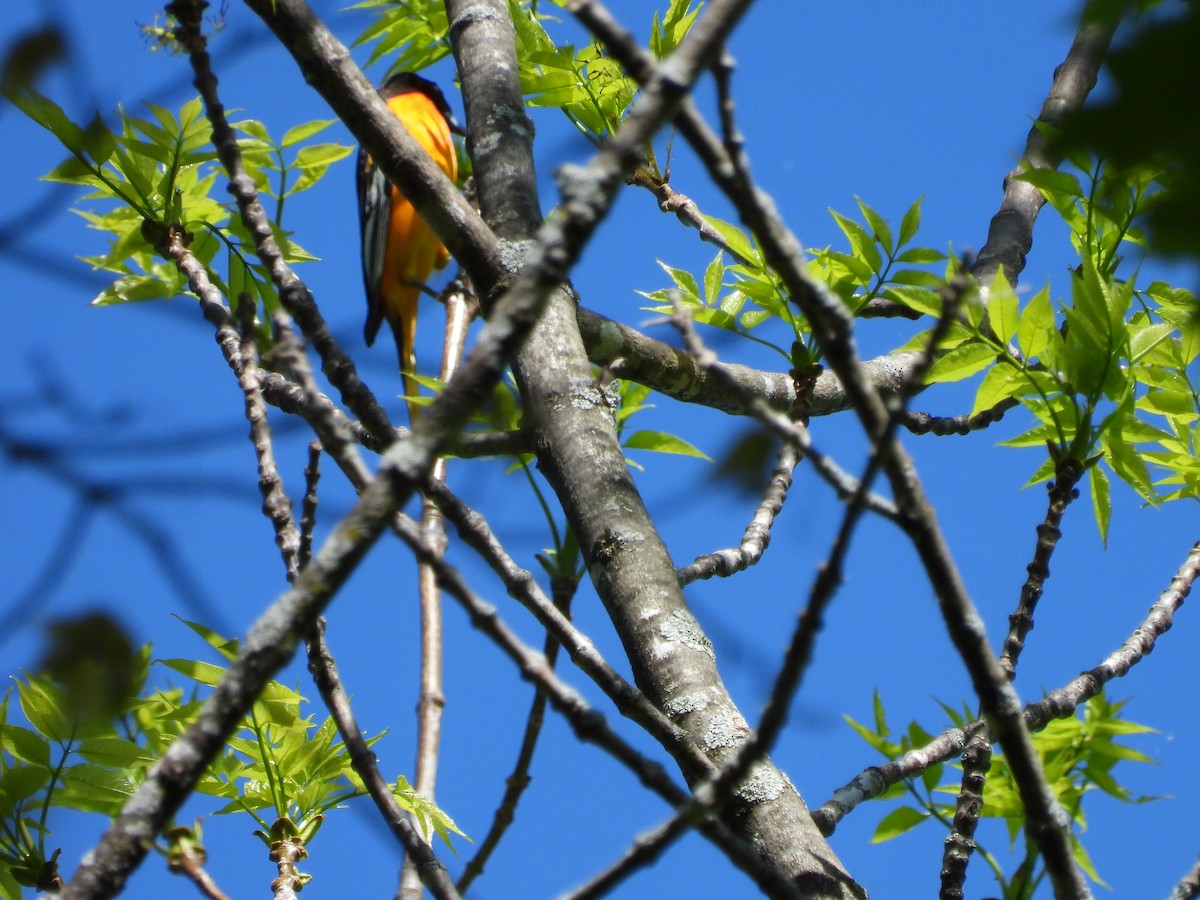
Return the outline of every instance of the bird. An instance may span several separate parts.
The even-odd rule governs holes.
[[[357,192],[362,244],[362,265],[368,310],[364,328],[365,344],[371,347],[385,319],[395,338],[405,395],[411,398],[417,393],[410,376],[416,369],[414,345],[419,297],[433,269],[444,267],[449,260],[449,252],[397,187],[391,183],[361,146],[357,158]],[[378,91],[392,112],[453,182],[457,180],[458,164],[452,133],[463,133],[440,89],[432,82],[412,72],[399,72],[387,78]],[[410,401],[410,418],[417,407]]]

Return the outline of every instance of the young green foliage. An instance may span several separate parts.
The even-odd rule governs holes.
[[[350,7],[351,10],[374,10],[371,24],[353,41],[353,47],[375,42],[366,64],[368,66],[386,56],[390,58],[390,71],[419,71],[451,54],[448,20],[443,0],[366,0]]]
[[[15,695],[27,727],[9,720],[11,690],[0,703],[0,900],[19,900],[22,886],[47,891],[60,882],[55,861],[60,851],[47,848],[53,807],[115,818],[157,760],[198,714],[202,701],[178,688],[147,688],[151,649],[146,645],[119,666],[128,693],[107,716],[89,715],[80,710],[94,697],[94,686],[31,673],[14,680]],[[302,696],[277,682],[270,682],[219,759],[213,762],[197,786],[197,792],[227,801],[209,814],[249,814],[260,827],[259,836],[269,844],[282,838],[310,843],[329,811],[366,792],[330,719],[318,725],[301,713]],[[451,833],[462,835],[452,819],[432,803],[416,794],[401,776],[392,791],[399,805],[452,848]],[[225,667],[199,660],[175,659],[158,662],[204,687],[212,687],[224,676]],[[234,659],[239,645],[198,624],[186,623],[226,660]],[[168,845],[155,846],[168,855]],[[383,733],[367,741],[373,745]]]
[[[10,93],[10,100],[54,135],[72,155],[45,176],[48,181],[86,186],[85,208],[75,210],[93,229],[107,234],[109,248],[103,253],[82,258],[93,266],[117,276],[93,301],[97,306],[170,298],[187,291],[186,278],[159,254],[159,244],[171,228],[182,228],[189,251],[208,269],[210,279],[232,302],[247,292],[263,309],[262,321],[278,307],[278,297],[264,269],[256,260],[252,241],[230,200],[213,196],[221,173],[211,141],[211,128],[198,98],[187,102],[176,113],[147,102],[148,117],[117,110],[118,128],[112,129],[98,117],[85,128],[73,123],[56,103],[32,90]],[[341,145],[305,143],[331,123],[321,120],[292,127],[279,142],[272,140],[262,124],[249,119],[235,125],[244,135],[239,144],[260,192],[277,199],[272,229],[287,261],[293,263],[313,260],[282,227],[284,200],[316,184],[333,163],[348,156],[352,149]],[[227,252],[224,277],[215,262],[222,248]],[[262,328],[260,338],[269,341],[269,329]]]
[[[1148,756],[1122,740],[1133,735],[1149,733],[1155,729],[1123,719],[1123,709],[1128,701],[1110,702],[1103,692],[1087,702],[1074,717],[1055,720],[1031,737],[1052,790],[1074,823],[1072,839],[1076,861],[1092,880],[1103,884],[1078,836],[1087,828],[1082,800],[1096,789],[1123,803],[1144,803],[1157,798],[1135,795],[1118,781],[1113,771],[1119,762],[1153,762]],[[872,842],[887,841],[931,820],[951,829],[961,778],[946,776],[961,767],[936,764],[919,776],[894,785],[879,799],[908,801],[885,814],[876,827]],[[1024,831],[1025,815],[1014,780],[1002,753],[993,754],[984,790],[981,817],[1002,821],[1011,853]],[[997,855],[987,850],[983,821],[976,836],[977,851],[992,870],[1006,900],[1026,900],[1044,875],[1035,842],[1024,838],[1019,849],[1020,859],[1012,872],[1006,872]],[[844,717],[865,742],[890,761],[914,748],[928,744],[933,737],[915,721],[901,735],[894,735],[888,725],[880,694],[874,693],[874,723],[869,726]],[[969,711],[957,711],[941,703],[955,727],[963,727],[973,718]]]
[[[601,46],[594,43],[577,51],[572,44],[557,44],[544,26],[545,17],[541,17],[517,0],[509,0],[509,11],[515,27],[522,89],[531,107],[558,107],[583,135],[596,144],[615,130],[637,90],[636,81],[625,76],[619,65],[605,55]]]
[[[1030,484],[1053,478],[1061,461],[1069,459],[1087,468],[1095,520],[1105,540],[1111,518],[1110,473],[1129,486],[1147,503],[1196,495],[1194,423],[1200,412],[1194,378],[1187,368],[1200,350],[1200,308],[1190,293],[1159,282],[1139,292],[1132,278],[1121,280],[1122,249],[1142,243],[1137,217],[1155,195],[1150,193],[1154,175],[1146,170],[1116,172],[1077,158],[1074,165],[1088,174],[1087,187],[1072,173],[1033,169],[1019,176],[1038,187],[1071,228],[1072,241],[1081,261],[1071,276],[1071,301],[1055,304],[1048,285],[1022,305],[1002,272],[998,272],[985,300],[971,299],[958,320],[951,324],[926,377],[927,383],[958,381],[984,371],[976,393],[972,416],[1014,399],[1031,411],[1037,423],[1023,433],[1002,443],[1010,447],[1047,447],[1049,452],[1030,480]],[[917,336],[908,347],[920,347],[926,337]],[[1150,464],[1164,474],[1156,484]],[[1149,416],[1162,416],[1164,428]],[[1163,494],[1161,486],[1176,488]]]
[[[670,315],[673,311],[672,299],[678,299],[697,324],[720,328],[775,349],[796,368],[806,368],[820,359],[820,351],[803,316],[794,307],[776,274],[767,267],[753,238],[729,222],[707,218],[744,262],[726,265],[721,251],[705,269],[702,281],[688,271],[659,261],[674,287],[639,293],[657,304],[647,310]],[[809,264],[810,274],[840,297],[852,313],[857,315],[874,299],[885,299],[924,313],[939,315],[941,303],[936,291],[946,279],[923,267],[945,262],[946,254],[928,247],[910,246],[920,224],[920,198],[904,214],[897,237],[886,220],[865,202],[858,200],[865,225],[831,210],[834,220],[849,242],[849,253],[826,248],[815,252]],[[787,348],[752,332],[764,325],[781,323],[787,327]]]

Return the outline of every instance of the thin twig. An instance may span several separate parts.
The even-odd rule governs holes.
[[[1009,680],[1013,680],[1025,637],[1033,626],[1033,615],[1050,573],[1049,563],[1061,536],[1060,524],[1067,507],[1078,494],[1076,487],[1085,470],[1078,460],[1065,458],[1058,464],[1055,481],[1048,485],[1049,501],[1044,519],[1037,529],[1038,536],[1033,558],[1027,567],[1027,578],[1022,586],[1017,607],[1009,617],[1010,627],[999,661]],[[983,792],[992,754],[990,734],[986,726],[972,737],[962,758],[962,776],[951,831],[944,844],[940,897],[944,900],[961,900],[969,861],[975,846],[973,838],[983,804]]]
[[[229,177],[229,189],[236,201],[242,220],[253,239],[256,253],[278,289],[280,301],[297,323],[322,360],[323,370],[331,383],[339,390],[345,403],[373,433],[379,436],[391,435],[392,427],[384,410],[358,376],[353,362],[337,344],[306,286],[285,261],[272,229],[272,223],[259,201],[256,184],[245,168],[236,135],[226,117],[224,107],[217,93],[217,80],[212,71],[204,37],[200,30],[200,18],[207,0],[179,0],[166,6],[179,22],[178,35],[181,44],[186,47],[195,75],[194,84],[204,101],[206,113],[212,125],[212,142]]]
[[[962,775],[950,832],[945,839],[940,877],[939,900],[962,900],[967,868],[975,846],[974,838],[983,804],[983,794],[992,756],[990,736],[985,725],[977,731],[969,741],[961,759]]]
[[[660,211],[664,213],[674,213],[681,223],[696,230],[701,240],[713,244],[742,264],[757,267],[755,262],[741,255],[707,219],[692,198],[675,190],[669,182],[669,174],[665,175],[659,172],[656,166],[643,165],[636,168],[630,179],[632,185],[644,188],[653,194],[658,202]]]
[[[287,495],[275,461],[270,427],[267,421],[266,405],[261,392],[257,345],[254,332],[255,305],[247,293],[239,298],[238,312],[242,336],[240,351],[241,369],[236,375],[243,392],[245,415],[250,427],[250,435],[258,462],[259,488],[262,499],[262,511],[273,527],[276,544],[280,551],[289,583],[293,582],[299,570],[300,533],[296,526],[291,503]]]
[[[442,717],[445,704],[443,677],[443,624],[442,601],[433,570],[421,562],[418,567],[420,622],[420,679],[417,709],[417,743],[413,783],[414,790],[430,802],[435,801]],[[452,377],[462,358],[472,309],[461,290],[454,290],[445,297],[446,312],[440,380],[444,383]],[[423,495],[420,525],[425,543],[441,557],[445,554],[447,543],[443,518],[436,505]],[[420,900],[421,884],[413,867],[407,859],[402,869],[397,897],[401,899]],[[445,482],[448,461],[443,457],[437,460],[431,473],[431,479]]]
[[[1067,457],[1058,462],[1055,480],[1047,485],[1049,501],[1044,520],[1037,528],[1037,538],[1033,558],[1027,567],[1028,577],[1022,586],[1017,607],[1009,617],[1010,627],[999,662],[1011,681],[1014,677],[1019,657],[1024,647],[1024,639],[1033,626],[1033,615],[1044,588],[1045,581],[1050,575],[1049,563],[1062,535],[1060,527],[1067,506],[1078,497],[1077,485],[1086,470],[1080,461]]]
[[[375,757],[358,726],[325,639],[324,621],[320,619],[308,639],[309,669],[325,703],[335,721],[355,771],[362,779],[369,794],[391,830],[405,851],[406,860],[412,860],[421,882],[434,897],[448,899],[460,897],[446,868],[397,803],[389,785],[380,774]]]
[[[937,416],[924,412],[906,411],[902,423],[905,428],[915,434],[923,434],[932,433],[939,436],[956,435],[966,435],[985,428],[992,424],[1001,420],[1006,412],[1020,405],[1020,401],[1014,398],[1006,398],[990,408],[973,415]]]
[[[772,524],[781,509],[792,482],[794,468],[801,458],[801,451],[792,442],[784,442],[779,450],[776,465],[761,500],[744,532],[739,546],[721,550],[698,557],[689,565],[675,570],[681,585],[713,577],[727,577],[741,571],[758,562],[770,541]]]
[[[311,558],[313,539],[317,518],[318,496],[317,491],[320,475],[321,444],[317,441],[311,441],[308,448],[308,460],[305,470],[305,492],[302,502],[300,523],[300,542],[298,555],[299,569],[307,566]]]
[[[533,698],[517,758],[513,770],[506,780],[506,788],[489,829],[474,855],[467,863],[457,883],[458,890],[464,895],[472,882],[484,872],[485,866],[513,821],[521,796],[532,780],[529,773],[542,727],[547,699],[545,693],[536,691]],[[554,581],[554,606],[569,618],[569,605],[579,583],[573,579],[559,578]],[[543,652],[550,670],[554,669],[561,644],[548,632],[544,644]]]

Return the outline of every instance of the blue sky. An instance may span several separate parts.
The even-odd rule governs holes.
[[[6,673],[36,663],[46,620],[103,605],[163,659],[205,651],[172,613],[239,635],[285,584],[259,501],[238,391],[193,300],[92,309],[105,278],[73,258],[102,246],[73,214],[79,192],[36,180],[62,158],[52,138],[10,108],[0,108],[0,129],[7,155],[3,221],[11,227],[0,257],[8,318],[0,334],[4,436],[70,447],[56,468],[9,461],[0,467],[1,615],[23,603],[0,647]],[[980,247],[1013,161],[1072,36],[1075,3],[899,4],[757,4],[732,43],[740,121],[755,172],[807,246],[841,245],[829,208],[852,214],[857,194],[893,221],[924,195],[921,244],[962,251]],[[813,806],[878,758],[842,721],[843,713],[867,721],[878,688],[897,730],[914,718],[936,733],[945,723],[934,698],[961,706],[970,688],[905,539],[885,522],[866,521],[857,536],[846,575],[775,757]],[[1071,508],[1016,686],[1032,700],[1094,665],[1123,640],[1167,583],[1195,538],[1193,508],[1144,509],[1118,485],[1108,550],[1100,545],[1086,495]],[[1200,727],[1178,696],[1200,676],[1185,609],[1157,652],[1110,691],[1132,719],[1160,729],[1134,742],[1163,765],[1125,767],[1122,780],[1136,793],[1172,798],[1130,808],[1101,795],[1089,798],[1085,846],[1118,896],[1163,896],[1192,862],[1198,845],[1182,824],[1200,801],[1194,770]],[[612,862],[634,836],[668,814],[630,776],[551,716],[519,820],[471,895],[489,898],[553,896]],[[1027,427],[1019,410],[994,429],[966,438],[907,438],[973,597],[997,644],[1022,582],[1046,501],[1043,488],[1020,489],[1041,458],[994,445]],[[830,491],[802,466],[763,564],[734,580],[688,588],[689,603],[710,631],[729,688],[753,720],[811,577],[832,541],[840,510]],[[331,607],[329,639],[365,730],[392,729],[377,750],[385,773],[410,773],[416,654],[413,568],[402,548],[381,542]],[[452,605],[448,608],[447,705],[438,801],[470,836],[483,837],[514,759],[531,690]],[[135,24],[154,20],[153,4],[49,1],[11,9],[0,29],[2,42],[51,17],[71,33],[70,62],[42,86],[79,120],[150,100],[175,109],[192,96],[187,60],[146,50]],[[301,268],[324,313],[377,392],[402,419],[390,342],[361,346],[363,312],[351,165],[343,162],[316,189],[289,202],[288,224],[319,261]],[[636,325],[648,321],[636,292],[667,286],[656,260],[701,272],[713,252],[632,188],[624,193],[573,275],[584,305]],[[279,134],[295,123],[332,116],[256,18],[236,3],[212,45],[223,101]],[[737,541],[756,501],[716,482],[708,463],[638,453],[638,482],[678,564]],[[832,844],[850,871],[877,896],[930,896],[936,887],[943,833],[932,823],[882,846],[867,843],[888,805],[862,807],[841,825]],[[395,845],[364,803],[332,820],[312,847],[308,896],[380,895],[394,886]],[[550,541],[523,480],[499,462],[452,463],[452,486],[486,516],[524,566]],[[700,838],[691,835],[617,895],[753,896],[755,889]],[[213,874],[234,895],[264,890],[273,875],[248,821],[211,819],[206,826]],[[659,398],[637,425],[677,432],[715,458],[741,433],[741,422]],[[1073,258],[1062,227],[1045,217],[1021,285],[1062,297]],[[544,208],[554,205],[553,168],[589,154],[557,111],[534,111]],[[71,477],[128,486],[117,507],[100,508],[63,558],[53,554],[76,505]],[[853,473],[865,450],[855,423],[847,416],[814,423],[814,439]],[[672,182],[711,215],[733,218],[679,142]],[[450,555],[530,643],[541,644],[527,617],[465,552]],[[578,624],[615,663],[621,654],[593,591],[586,583],[574,605]],[[282,473],[293,496],[299,496],[306,435],[276,415]],[[68,820],[54,830],[68,872],[102,825]],[[924,393],[915,407],[949,415],[969,411],[970,391],[954,388]],[[321,536],[352,499],[332,471],[322,483]],[[176,886],[152,857],[129,885],[129,896],[153,896]],[[321,1],[313,5],[343,40],[352,40],[367,17]],[[744,342],[711,338],[722,358],[775,367],[778,359]],[[895,324],[874,322],[860,329],[866,355],[901,343]],[[435,306],[424,313],[417,354],[431,367],[438,342]],[[648,33],[651,4],[622,0],[610,6],[640,33]],[[639,746],[654,752],[565,662],[563,670]],[[165,552],[197,593],[182,597],[156,553]],[[1002,829],[985,821],[979,837],[996,853],[1007,845]],[[463,108],[445,63],[433,70],[460,116]],[[967,894],[987,895],[992,879],[976,864]],[[300,666],[280,678],[315,697]],[[325,139],[352,142],[340,124]],[[1140,281],[1167,270],[1149,261]]]

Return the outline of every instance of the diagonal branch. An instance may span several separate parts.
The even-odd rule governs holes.
[[[1056,128],[1069,112],[1079,109],[1095,85],[1098,73],[1120,19],[1106,14],[1102,16],[1092,8],[1102,4],[1090,4],[1066,58],[1056,69],[1051,89],[1043,103],[1037,122],[1030,130],[1021,164],[1010,172],[1004,181],[1004,196],[999,210],[990,222],[986,241],[971,271],[982,285],[989,286],[1002,266],[1011,285],[1015,283],[1025,264],[1026,255],[1032,246],[1032,232],[1037,215],[1046,201],[1039,189],[1015,176],[1035,168],[1057,169],[1063,158],[1051,150],[1048,137],[1037,123]]]

